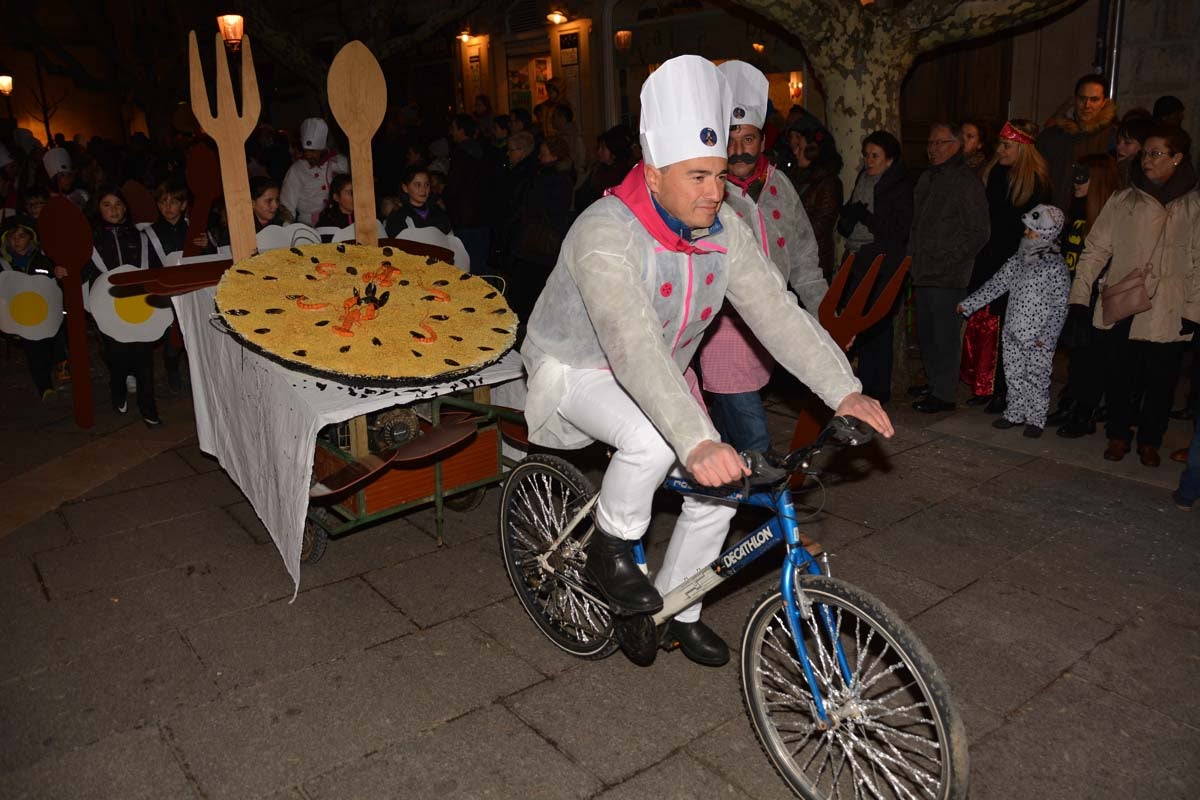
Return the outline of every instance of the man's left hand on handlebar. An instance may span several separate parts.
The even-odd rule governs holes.
[[[894,434],[894,429],[888,416],[878,401],[865,395],[856,392],[846,396],[836,409],[835,413],[840,416],[853,416],[870,426],[877,432],[887,438],[891,438]]]
[[[749,471],[741,457],[730,445],[711,440],[705,440],[695,447],[689,455],[685,466],[694,479],[703,486],[714,487],[731,484],[742,479]]]

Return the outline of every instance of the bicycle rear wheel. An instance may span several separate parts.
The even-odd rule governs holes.
[[[967,797],[968,761],[966,733],[941,672],[913,632],[883,603],[848,583],[824,576],[805,576],[798,579],[814,610],[801,624],[807,654],[829,721],[821,723],[795,645],[780,590],[765,595],[750,613],[741,641],[741,680],[744,700],[756,734],[771,763],[796,794],[809,800],[837,798],[918,798],[925,800],[956,800]],[[833,641],[839,641],[850,671],[850,681],[845,679]]]
[[[618,646],[612,635],[612,619],[608,610],[593,599],[600,596],[582,574],[586,557],[582,540],[593,527],[590,517],[581,521],[567,538],[552,550],[553,544],[572,517],[596,493],[591,484],[574,466],[560,458],[544,455],[533,455],[525,459],[510,473],[505,482],[500,511],[500,540],[507,573],[522,605],[544,635],[559,648],[578,657],[597,659],[610,655]],[[546,565],[538,559],[545,556]]]

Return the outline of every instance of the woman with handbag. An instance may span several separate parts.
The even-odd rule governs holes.
[[[1130,187],[1113,194],[1094,223],[1077,266],[1069,302],[1086,307],[1095,281],[1107,262],[1111,262],[1093,320],[1097,345],[1106,368],[1105,387],[1109,408],[1105,459],[1119,462],[1130,450],[1133,427],[1137,427],[1138,454],[1142,464],[1153,467],[1160,464],[1159,448],[1168,423],[1172,392],[1185,342],[1190,341],[1200,317],[1200,194],[1195,193],[1196,174],[1187,157],[1191,139],[1181,128],[1155,127],[1147,136],[1138,169],[1134,169]]]

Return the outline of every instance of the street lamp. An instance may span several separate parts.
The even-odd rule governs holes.
[[[550,22],[555,25],[560,25],[568,21],[568,17],[560,10],[556,8],[551,10],[547,17]]]
[[[614,40],[615,48],[619,51],[625,51],[630,50],[634,33],[630,30],[617,30],[614,35]]]
[[[225,14],[217,16],[217,24],[227,49],[234,54],[239,51],[244,29],[244,21],[242,15],[232,14]]]
[[[6,104],[9,118],[15,120],[12,103],[11,96],[13,89],[13,79],[11,75],[5,74],[0,74],[0,94],[5,97]]]

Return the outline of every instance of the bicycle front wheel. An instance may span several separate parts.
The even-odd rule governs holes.
[[[744,700],[756,734],[770,761],[795,793],[808,800],[839,798],[920,798],[924,800],[956,800],[966,797],[968,778],[967,736],[942,674],[923,645],[897,615],[872,596],[845,582],[824,576],[802,576],[798,582],[812,605],[808,619],[801,619],[803,643],[828,718],[821,721],[792,636],[781,591],[766,594],[750,614],[741,641],[741,681]],[[839,657],[843,654],[849,671],[848,677]]]
[[[578,657],[596,659],[610,655],[618,646],[613,637],[612,619],[608,609],[595,601],[599,594],[582,574],[586,556],[583,539],[592,528],[591,518],[584,518],[568,536],[555,546],[556,540],[579,509],[596,493],[591,484],[573,465],[555,456],[535,455],[524,459],[506,478],[500,509],[500,538],[506,569],[519,601],[544,635],[559,648]]]

